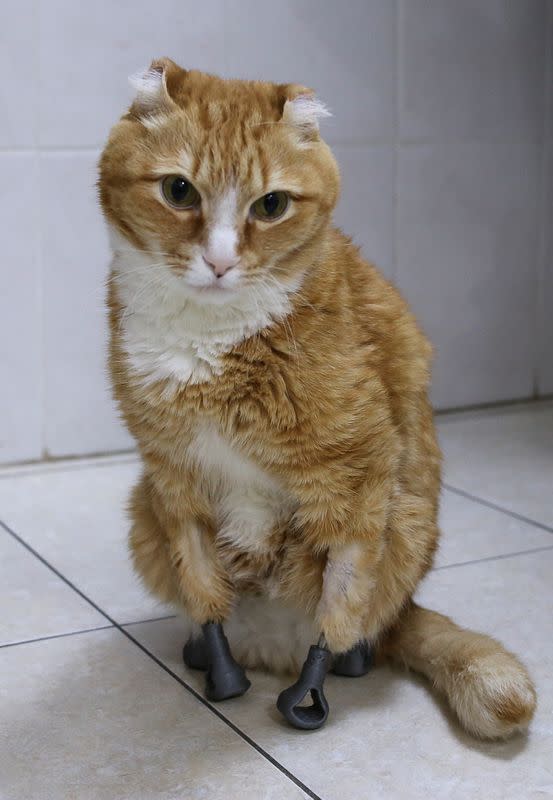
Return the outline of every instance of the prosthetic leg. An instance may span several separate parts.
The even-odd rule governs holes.
[[[215,702],[243,695],[247,691],[251,684],[246,675],[244,669],[234,660],[221,623],[207,623],[202,626],[202,636],[196,639],[189,639],[183,649],[183,658],[185,665],[193,669],[206,670],[206,678],[205,695],[208,700]]]
[[[311,646],[297,682],[282,692],[277,699],[277,708],[289,723],[296,728],[306,730],[314,730],[323,726],[329,714],[329,706],[323,691],[325,676],[329,670],[337,675],[349,677],[358,677],[367,673],[373,664],[373,654],[369,644],[365,641],[359,643],[346,653],[333,657],[327,648],[324,636],[321,636],[317,644]],[[300,705],[309,692],[311,696],[312,706]]]

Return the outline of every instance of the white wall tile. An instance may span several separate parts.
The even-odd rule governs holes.
[[[440,408],[529,396],[532,392],[535,351],[535,293],[537,269],[537,205],[539,178],[539,151],[532,144],[471,144],[411,146],[401,148],[399,159],[399,204],[397,280],[437,348],[433,394],[434,401]]]
[[[160,0],[136,3],[129,0],[115,3],[109,0],[82,3],[71,0],[41,0],[39,53],[41,77],[40,114],[40,144],[51,146],[99,146],[104,142],[109,130],[129,105],[131,94],[126,77],[150,63],[154,57],[169,56],[182,66],[218,72],[224,68],[223,0],[203,0],[202,4],[187,0]]]
[[[45,331],[45,388],[46,446],[50,454],[57,456],[119,449],[132,446],[131,440],[118,421],[107,383],[105,360],[107,327],[104,305],[104,284],[109,262],[107,239],[97,202],[95,189],[97,153],[47,153],[40,156],[40,182],[43,216],[44,327]]]
[[[1,9],[0,38],[0,74],[2,78],[0,85],[0,106],[1,110],[0,131],[0,147],[10,147],[14,148],[31,147],[35,139],[35,112],[38,75],[36,57],[36,0],[2,0]]]
[[[393,134],[395,115],[395,25],[396,3],[391,0],[348,0],[347,4],[317,0],[282,0],[277,3],[260,3],[255,0],[228,0],[226,25],[227,45],[227,71],[235,77],[299,83],[314,88],[333,111],[335,118],[323,124],[327,137],[336,140],[360,141],[372,137],[384,137]]]
[[[38,201],[36,156],[30,153],[0,154],[0,217],[2,221],[2,260],[0,270],[0,462],[39,458],[42,448],[41,436],[42,420],[41,367],[40,273],[38,259],[38,224],[37,219]]]
[[[403,0],[401,12],[401,85],[400,130],[403,138],[417,137],[458,139],[499,138],[540,140],[543,116],[545,0],[484,0]]]
[[[342,177],[342,194],[335,216],[335,221],[342,229],[361,249],[363,256],[374,263],[390,278],[394,277],[393,257],[394,213],[394,147],[383,145],[368,147],[355,147],[335,146],[333,150],[339,163]]]
[[[538,331],[539,343],[537,385],[539,394],[553,394],[553,247],[553,130],[552,137],[546,142],[546,173],[544,177],[546,183],[544,195],[545,210],[543,209],[542,225],[544,226],[543,237],[543,250],[542,254],[543,262],[541,266],[540,283],[538,287]]]

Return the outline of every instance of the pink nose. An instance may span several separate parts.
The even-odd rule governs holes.
[[[228,271],[237,265],[238,259],[234,258],[216,257],[210,256],[209,258],[203,254],[203,258],[206,263],[212,270],[217,277],[221,277]]]

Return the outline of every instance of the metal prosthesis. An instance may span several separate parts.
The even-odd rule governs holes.
[[[203,636],[197,639],[189,639],[183,649],[183,658],[185,665],[193,669],[206,670],[206,676],[205,695],[208,700],[215,702],[243,695],[247,691],[251,684],[246,675],[244,669],[234,660],[221,624],[217,623],[207,623],[202,626]]]

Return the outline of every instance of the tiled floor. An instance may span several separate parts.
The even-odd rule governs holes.
[[[202,677],[185,669],[180,659],[182,640],[179,620],[144,594],[132,574],[125,549],[124,499],[139,466],[132,456],[0,470],[0,682],[1,701],[0,800],[204,800],[283,800],[308,797],[332,800],[376,798],[518,798],[553,797],[553,403],[440,417],[439,426],[446,462],[442,517],[444,536],[436,565],[418,594],[424,604],[454,616],[460,623],[494,634],[523,656],[538,685],[539,709],[529,736],[502,743],[479,743],[466,736],[421,679],[383,668],[355,681],[328,676],[327,687],[333,716],[322,731],[302,734],[283,725],[273,704],[285,681],[263,674],[251,674],[253,687],[245,697],[212,707],[200,698]]]

